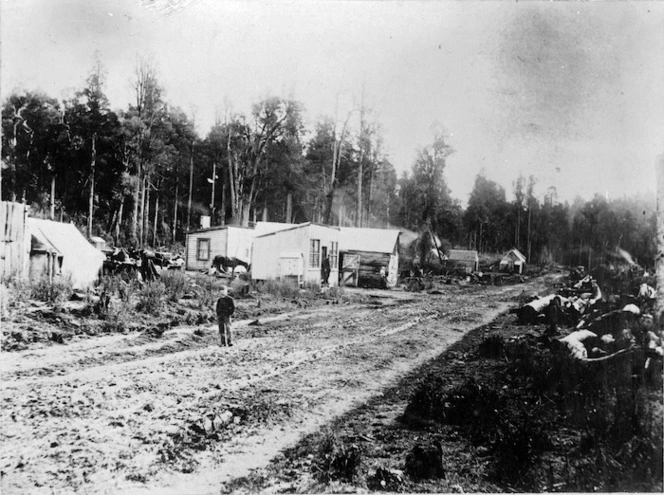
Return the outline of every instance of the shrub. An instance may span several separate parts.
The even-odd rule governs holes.
[[[183,297],[187,290],[189,285],[189,280],[186,274],[179,270],[172,270],[168,271],[162,271],[161,280],[165,287],[169,300],[176,302]]]
[[[166,294],[166,289],[163,283],[159,281],[146,283],[144,286],[138,293],[138,299],[137,310],[152,315],[157,315],[163,307],[165,294]]]
[[[328,432],[324,433],[313,459],[312,464],[312,470],[315,478],[322,483],[328,483],[334,480],[339,480],[351,482],[356,476],[361,463],[361,452],[358,446],[354,444],[347,445],[343,442],[332,432]]]
[[[310,298],[308,299],[313,299],[318,295],[321,293],[321,285],[316,282],[307,282],[304,287],[305,293],[305,297]]]
[[[220,295],[222,286],[227,286],[227,279],[220,279],[202,274],[198,274],[194,276],[193,289],[195,291],[199,308],[213,308]]]
[[[112,333],[123,333],[126,329],[131,318],[129,314],[128,307],[125,303],[118,306],[111,305],[107,310],[101,328],[103,332]]]
[[[37,300],[54,304],[64,302],[69,299],[73,291],[71,280],[59,278],[52,281],[45,277],[31,285],[31,297]]]

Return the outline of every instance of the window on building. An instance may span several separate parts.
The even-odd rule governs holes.
[[[338,267],[338,242],[331,242],[329,255],[330,263],[330,268],[333,269],[337,269]]]
[[[320,267],[320,239],[310,239],[310,268],[316,268]]]
[[[197,260],[205,261],[210,259],[210,238],[201,238],[197,240]]]

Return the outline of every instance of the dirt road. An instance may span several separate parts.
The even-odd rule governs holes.
[[[412,368],[432,358],[476,326],[487,323],[509,307],[522,292],[533,293],[545,288],[542,279],[507,287],[447,286],[437,294],[377,291],[370,305],[330,305],[259,320],[236,322],[236,344],[231,348],[217,348],[218,335],[215,327],[204,327],[202,337],[192,327],[169,330],[158,339],[142,335],[102,337],[44,349],[2,354],[2,391],[0,464],[3,494],[68,492],[93,493],[217,493],[221,484],[266,464],[275,454],[345,411],[367,400]]]

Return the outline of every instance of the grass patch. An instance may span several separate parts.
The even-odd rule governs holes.
[[[259,293],[266,294],[285,299],[294,299],[299,297],[300,293],[300,289],[295,281],[289,280],[266,280],[258,286]]]

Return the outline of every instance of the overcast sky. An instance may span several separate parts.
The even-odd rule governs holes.
[[[465,202],[477,173],[483,168],[487,176],[505,187],[508,198],[512,198],[512,183],[520,173],[537,177],[536,193],[543,195],[549,186],[555,186],[562,201],[598,193],[614,197],[655,190],[654,158],[664,152],[664,2],[577,2],[325,1],[113,0],[1,0],[1,89],[3,98],[14,89],[41,90],[60,100],[83,86],[97,50],[108,74],[106,91],[114,108],[125,108],[131,99],[130,81],[138,55],[153,58],[168,101],[190,112],[195,109],[199,132],[204,136],[228,97],[236,111],[247,111],[251,103],[268,94],[294,97],[304,103],[309,121],[334,113],[335,95],[339,94],[342,112],[353,107],[365,86],[366,100],[382,125],[389,158],[399,172],[410,169],[418,147],[431,141],[433,124],[443,125],[456,152],[449,159],[445,174],[453,196]]]

